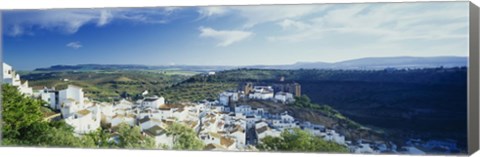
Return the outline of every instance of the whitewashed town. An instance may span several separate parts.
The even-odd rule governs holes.
[[[179,123],[192,128],[203,142],[205,146],[204,150],[256,151],[254,146],[260,143],[262,139],[268,136],[278,137],[286,129],[298,128],[320,137],[327,141],[331,141],[346,146],[353,153],[380,153],[385,152],[419,154],[425,154],[413,145],[402,147],[403,152],[397,152],[397,146],[391,142],[358,140],[354,141],[347,141],[343,135],[332,129],[328,129],[321,124],[313,124],[307,121],[299,121],[287,112],[275,114],[269,113],[265,109],[253,107],[241,100],[252,99],[266,101],[270,101],[280,104],[295,102],[294,96],[301,94],[300,84],[296,84],[283,91],[277,91],[270,85],[255,85],[247,82],[242,90],[226,91],[219,94],[217,100],[184,103],[178,104],[168,104],[163,96],[150,95],[148,89],[142,93],[143,99],[133,102],[123,99],[117,102],[97,102],[85,97],[82,87],[71,85],[64,89],[45,88],[41,90],[34,90],[28,85],[28,81],[22,82],[19,76],[9,64],[3,63],[3,82],[17,87],[23,95],[40,99],[46,102],[45,106],[60,112],[55,118],[63,119],[68,124],[74,128],[74,133],[78,136],[94,131],[103,126],[114,128],[120,124],[125,123],[131,126],[139,126],[144,135],[153,137],[157,146],[164,148],[172,148],[172,138],[165,133],[165,128],[172,123]],[[216,73],[208,73],[213,76]]]

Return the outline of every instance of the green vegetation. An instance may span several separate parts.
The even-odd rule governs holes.
[[[218,94],[226,90],[233,89],[237,88],[237,84],[233,83],[219,83],[197,82],[186,82],[184,83],[178,84],[160,91],[160,95],[165,96],[166,100],[172,103],[179,102],[194,102],[207,99],[218,99]]]
[[[206,77],[197,75],[184,82],[232,83],[249,82],[261,84],[281,83],[279,78],[284,77],[284,82],[295,82],[301,84],[302,95],[308,95],[314,104],[327,104],[345,116],[336,115],[341,119],[345,117],[380,132],[385,132],[388,138],[398,144],[403,143],[396,139],[405,139],[405,137],[432,138],[448,138],[457,140],[461,148],[466,146],[466,122],[467,86],[467,67],[446,68],[437,68],[389,70],[329,70],[311,69],[289,70],[251,69],[237,69],[218,72],[213,76]],[[305,115],[296,115],[300,117]]]
[[[158,148],[156,147],[154,139],[148,136],[146,136],[142,135],[140,128],[137,126],[132,127],[127,124],[123,123],[118,126],[117,132],[118,136],[118,141],[119,141],[116,145],[117,147],[122,148],[138,148],[149,149]]]
[[[92,147],[93,145],[90,139],[84,137],[80,138],[73,135],[73,129],[67,125],[63,121],[53,122],[50,123],[43,120],[44,114],[41,107],[43,102],[23,96],[17,89],[16,87],[9,85],[2,85],[2,92],[3,99],[2,110],[2,136],[3,134],[2,144],[8,146],[45,146],[68,147]]]
[[[7,146],[34,146],[65,147],[70,147],[93,148],[101,147],[110,148],[156,148],[153,139],[142,135],[138,127],[130,128],[130,126],[121,125],[118,130],[119,140],[119,144],[107,141],[114,135],[103,130],[99,130],[80,137],[74,136],[73,128],[65,123],[64,121],[58,121],[48,122],[43,120],[45,113],[42,113],[43,108],[42,107],[43,102],[38,100],[26,97],[19,92],[16,87],[6,84],[2,85],[2,95],[3,99],[2,110],[2,145]]]
[[[183,125],[176,123],[174,123],[168,127],[166,131],[168,136],[172,136],[173,142],[173,149],[178,150],[201,150],[204,146],[203,142],[196,136],[196,134],[194,130]]]
[[[93,140],[87,136],[79,137],[74,136],[73,132],[73,128],[67,124],[63,121],[55,121],[57,122],[53,122],[49,123],[50,127],[50,128],[47,129],[47,132],[38,131],[36,134],[41,134],[40,137],[44,136],[47,138],[39,138],[43,140],[44,140],[40,146],[57,147],[71,147],[92,148],[96,148],[96,146]],[[30,137],[30,139],[35,139],[35,137]],[[28,143],[28,146],[36,146],[34,145],[29,145]]]
[[[106,130],[100,128],[95,131],[84,135],[85,136],[90,139],[91,139],[95,146],[99,148],[116,148],[117,146],[118,145],[111,140],[110,139],[112,136],[112,134]]]
[[[106,101],[123,96],[129,96],[134,99],[147,88],[151,94],[164,96],[168,103],[173,103],[187,101],[196,101],[206,99],[216,99],[219,93],[225,90],[234,89],[242,82],[251,82],[259,84],[283,83],[278,80],[283,76],[286,83],[295,82],[301,84],[302,95],[308,95],[310,100],[303,98],[298,99],[297,103],[277,108],[291,112],[300,119],[315,122],[326,122],[328,126],[340,130],[337,124],[350,128],[357,128],[356,122],[385,134],[380,136],[389,138],[399,144],[395,139],[404,139],[413,135],[420,138],[451,138],[458,141],[460,147],[466,147],[466,116],[466,105],[467,71],[467,67],[453,68],[438,68],[396,70],[328,70],[310,69],[288,70],[246,69],[225,70],[212,75],[197,74],[192,77],[179,73],[164,73],[153,70],[98,70],[42,72],[34,72],[27,75],[22,75],[22,79],[28,79],[32,85],[38,88],[55,86],[60,89],[70,83],[84,87],[87,96],[97,100]],[[351,133],[354,137],[369,138],[371,133],[366,131],[361,133]],[[343,133],[348,137],[350,132],[356,131],[346,129]],[[260,104],[277,110],[276,105]],[[70,82],[64,82],[62,78],[67,78]]]
[[[305,152],[327,152],[344,153],[349,152],[345,146],[337,144],[333,142],[329,142],[324,140],[317,136],[315,136],[298,128],[291,130],[285,130],[282,132],[280,137],[276,137],[268,136],[261,140],[262,143],[257,146],[258,149],[265,151],[284,151]]]
[[[124,98],[139,99],[143,91],[147,90],[152,94],[164,96],[170,102],[200,101],[206,99],[216,99],[219,93],[228,89],[235,89],[238,84],[230,83],[221,84],[223,83],[194,82],[190,83],[186,82],[182,82],[195,73],[186,71],[128,71],[124,71],[81,71],[75,72],[69,71],[47,72],[40,72],[36,71],[22,75],[22,79],[29,80],[32,87],[39,89],[45,87],[54,87],[57,89],[64,89],[70,84],[78,85],[84,89],[86,96],[95,100],[100,101],[109,102],[115,99]],[[63,80],[68,78],[68,81]]]
[[[326,81],[342,81],[346,82],[355,81],[382,83],[387,82],[419,83],[436,84],[442,84],[446,83],[453,84],[463,84],[458,81],[466,78],[467,67],[449,68],[444,68],[440,67],[438,68],[412,69],[408,70],[404,69],[398,70],[338,70],[316,69],[285,70],[267,69],[237,69],[218,72],[214,75],[206,77],[200,75],[196,75],[188,80],[197,82],[205,80],[208,82],[237,82],[241,81],[260,82],[278,82],[280,77],[284,77],[285,81],[309,82]]]
[[[37,89],[41,89],[44,87],[54,87],[57,89],[63,89],[67,87],[67,85],[72,84],[77,85],[83,88],[86,96],[95,100],[108,102],[121,97],[126,98],[138,98],[141,93],[146,90],[155,94],[164,89],[180,82],[188,78],[190,76],[188,75],[173,73],[146,71],[77,71],[41,72],[36,71],[22,76],[22,79],[28,80],[31,86]]]
[[[299,97],[295,97],[295,102],[291,104],[287,104],[294,106],[294,107],[312,109],[313,110],[320,111],[325,115],[328,117],[336,119],[340,122],[346,123],[348,128],[352,128],[357,129],[361,127],[361,125],[347,118],[337,111],[328,105],[321,105],[313,103],[307,95],[303,95]]]
[[[43,117],[47,117],[57,114],[57,113],[50,108],[49,107],[41,106],[41,107],[40,109],[43,114]],[[44,104],[46,103],[41,103]]]

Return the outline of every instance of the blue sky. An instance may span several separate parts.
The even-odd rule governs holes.
[[[379,3],[345,4],[293,5],[259,6],[230,6],[184,7],[132,8],[37,10],[4,11],[2,21],[4,61],[21,70],[27,70],[61,64],[131,64],[164,65],[257,65],[292,64],[298,62],[332,62],[365,57],[410,56],[468,56],[468,2],[437,2],[435,3]]]

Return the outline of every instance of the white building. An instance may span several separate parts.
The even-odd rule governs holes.
[[[5,63],[3,63],[3,83],[11,84],[11,85],[15,86],[19,86],[21,83],[19,75],[17,74],[16,73],[11,66]]]
[[[234,138],[228,137],[226,137],[218,133],[210,132],[209,133],[201,135],[200,138],[206,145],[213,144],[213,145],[222,146],[219,148],[223,148],[227,150],[236,150],[237,148],[236,142]]]
[[[73,101],[79,103],[84,103],[85,99],[84,97],[84,93],[82,88],[74,85],[68,85],[67,89],[66,89],[59,91],[59,103],[62,104],[68,101]]]
[[[336,130],[326,130],[326,133],[320,133],[320,136],[322,136],[324,140],[329,141],[330,141],[343,145],[345,144],[345,137],[336,132],[334,131]]]
[[[213,113],[209,113],[207,114],[201,119],[203,124],[201,129],[200,132],[205,134],[208,133],[212,132],[215,133],[219,131],[224,131],[223,129],[225,122],[224,123],[224,118],[222,118],[222,114],[221,114],[214,112]]]
[[[240,125],[235,125],[231,131],[230,129],[230,133],[229,135],[236,139],[237,144],[236,144],[238,148],[243,147],[246,145],[246,129]]]
[[[60,106],[60,110],[62,115],[62,117],[66,118],[71,116],[74,113],[81,110],[86,109],[92,106],[93,105],[89,102],[85,103],[86,102],[79,102],[72,99],[67,99],[67,100],[63,102]]]
[[[85,134],[96,130],[101,127],[100,126],[100,118],[101,120],[100,113],[98,107],[90,107],[92,108],[80,110],[76,112],[72,115],[66,118],[65,117],[65,122],[74,128],[74,132],[78,134]]]
[[[115,111],[118,110],[131,110],[133,107],[133,103],[127,100],[123,99],[121,100],[113,106],[113,110]]]
[[[270,119],[271,123],[273,127],[283,129],[281,130],[288,128],[295,128],[300,127],[295,123],[295,119],[286,112],[285,112],[281,114],[280,115],[280,116],[276,118]]]
[[[253,93],[250,93],[249,96],[250,99],[255,99],[264,100],[273,99],[274,95],[274,91],[272,87],[270,86],[254,86]]]
[[[73,113],[77,111],[85,109],[93,105],[88,99],[84,97],[84,93],[82,88],[74,85],[68,85],[68,87],[67,88],[63,90],[57,91],[53,88],[51,89],[45,88],[41,92],[41,99],[47,102],[50,108],[54,109],[58,109],[61,110],[63,118],[64,117],[68,117]]]
[[[247,115],[249,116],[245,116],[246,124],[247,128],[251,128],[254,127],[256,122],[260,120],[260,117],[259,117],[255,115]]]
[[[123,123],[127,124],[131,126],[135,126],[136,122],[135,115],[129,114],[127,115],[115,115],[112,119],[111,123],[111,127],[113,127],[117,126],[122,123]]]
[[[182,107],[177,108],[173,111],[172,116],[174,117],[179,121],[198,121],[199,119],[199,113],[197,109],[193,106],[189,107],[190,106],[184,106]]]
[[[148,94],[149,94],[148,90],[144,90],[146,91],[142,92],[142,96],[144,96]]]
[[[81,110],[86,109],[89,107],[93,106],[93,103],[88,100],[88,99],[84,97],[84,94],[83,89],[77,86],[72,85],[68,85],[68,88],[63,90],[59,91],[59,95],[58,98],[61,111],[63,117],[66,118],[70,116],[74,113]]]
[[[261,128],[265,126],[269,126],[267,122],[263,121],[258,121],[256,122],[255,123],[255,127],[256,129]]]
[[[161,126],[162,124],[161,120],[156,119],[148,117],[144,117],[146,118],[143,118],[139,120],[138,121],[139,125],[141,130],[144,131],[151,128],[151,127],[156,126],[156,125]]]
[[[76,134],[85,134],[100,128],[100,126],[104,109],[101,105],[96,105],[92,102],[85,98],[82,88],[73,85],[69,85],[66,89],[60,91],[56,91],[54,88],[50,89],[46,88],[41,91],[40,96],[42,100],[46,101],[48,106],[54,109],[60,110],[63,118],[64,118],[66,123],[73,127]]]
[[[160,106],[165,104],[165,99],[162,97],[155,96],[151,97],[148,97],[144,98],[141,105],[144,107],[150,107],[156,109],[160,107]]]
[[[58,90],[57,92],[54,88],[50,89],[49,89],[45,87],[42,91],[41,90],[40,96],[42,100],[48,103],[47,105],[52,109],[59,110],[60,108],[59,100],[58,96]]]
[[[168,107],[164,107],[166,108],[159,108],[159,109],[152,112],[152,117],[157,119],[164,120],[172,117],[173,115],[173,109]]]
[[[136,113],[137,117],[137,119],[141,119],[147,117],[151,117],[149,118],[153,117],[153,109],[148,109],[150,108],[139,111],[141,112]]]
[[[252,107],[248,105],[241,105],[236,107],[235,108],[235,114],[250,115],[252,115],[253,114],[252,109]]]
[[[229,104],[229,103],[238,101],[239,97],[239,96],[238,92],[231,91],[228,91],[220,93],[219,97],[219,101],[221,105],[228,106]]]
[[[259,125],[260,126],[262,127],[260,127],[255,129],[255,132],[257,136],[257,143],[261,143],[261,140],[266,137],[268,136],[275,137],[280,137],[281,133],[281,131],[276,129],[273,129],[268,126],[264,125],[263,126]]]
[[[290,103],[295,101],[294,96],[293,98],[293,94],[285,92],[277,92],[274,97],[274,100],[282,103]]]
[[[20,75],[15,72],[11,66],[5,63],[3,63],[3,83],[9,84],[18,88],[19,92],[28,96],[34,95],[33,94],[33,89],[30,87],[29,86],[28,81],[25,81],[23,84],[20,79]]]
[[[158,147],[166,147],[170,149],[173,147],[173,139],[171,136],[167,136],[166,131],[166,129],[158,125],[153,125],[155,126],[151,127],[145,131],[145,135],[146,134],[154,138],[155,140],[155,142]]]
[[[29,88],[29,84],[28,81],[25,81],[24,83],[19,86],[19,91],[23,94],[27,95],[28,96],[32,96],[33,94],[33,90],[30,86]]]
[[[104,123],[109,124],[110,124],[112,119],[115,114],[114,113],[113,104],[107,103],[99,103],[98,105],[100,110],[101,116]]]
[[[300,128],[305,131],[317,136],[325,135],[326,131],[325,127],[322,125],[311,124],[310,122],[304,122],[300,124]]]

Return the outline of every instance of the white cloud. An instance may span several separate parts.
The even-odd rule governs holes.
[[[76,42],[71,42],[66,44],[66,47],[69,47],[74,49],[78,49],[84,46],[82,45],[81,44],[79,41],[74,41]]]
[[[183,9],[180,7],[165,7],[163,8],[164,14],[168,15],[172,14],[177,11]]]
[[[253,35],[253,33],[252,32],[236,30],[217,30],[207,27],[199,27],[200,33],[199,37],[212,38],[220,42],[216,45],[218,46],[225,47],[237,42],[244,40]]]
[[[153,24],[167,23],[171,15],[179,8],[171,7],[165,7],[165,8],[119,9],[79,9],[57,10],[47,10],[25,11],[6,11],[4,15],[4,26],[7,34],[13,36],[20,36],[30,32],[34,29],[42,29],[70,34],[76,33],[81,27],[89,23],[94,24],[99,27],[105,26],[115,19],[141,23],[155,23]]]
[[[107,10],[103,10],[100,13],[100,15],[99,19],[97,23],[97,26],[103,26],[107,24],[112,20],[113,16],[111,12]]]
[[[288,18],[297,18],[317,12],[320,12],[329,7],[330,5],[323,4],[325,5],[281,5],[259,6],[243,6],[227,7],[223,6],[207,7],[200,7],[198,10],[199,15],[199,19],[212,17],[216,17],[223,16],[227,14],[230,14],[234,16],[237,16],[245,20],[245,22],[242,26],[242,28],[251,28],[259,24],[270,22],[276,22]]]
[[[10,28],[11,30],[9,31],[9,35],[14,36],[18,36],[22,34],[24,34],[24,32],[22,28],[18,25],[14,25]]]
[[[287,19],[283,20],[283,21],[276,23],[281,26],[284,30],[294,28],[294,29],[303,30],[308,28],[312,26],[311,25],[298,21]]]
[[[324,14],[314,17],[295,20],[286,19],[277,24],[285,30],[302,30],[292,33],[288,33],[273,35],[266,38],[270,41],[305,41],[315,39],[326,38],[326,39],[337,36],[343,36],[360,35],[366,38],[374,38],[381,42],[398,42],[402,40],[437,40],[463,38],[468,37],[467,33],[462,31],[467,30],[468,24],[468,11],[464,8],[468,8],[467,3],[451,3],[447,5],[435,5],[432,3],[399,3],[395,4],[349,4],[327,10]]]
[[[313,13],[320,12],[328,8],[331,5],[275,5],[271,6],[253,6],[239,7],[235,8],[238,12],[239,16],[240,16],[246,20],[245,24],[242,26],[245,28],[250,28],[256,25],[268,22],[274,22],[286,19],[293,19],[302,17]]]
[[[229,12],[227,11],[230,10],[226,7],[217,6],[213,6],[211,7],[201,7],[196,11],[199,13],[200,17],[197,19],[200,19],[212,17],[217,16],[222,16]]]

